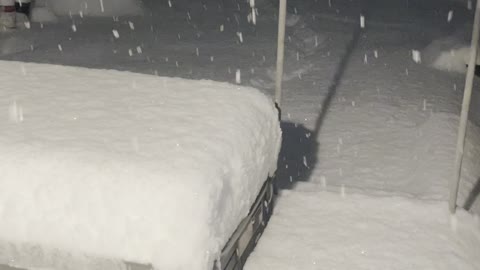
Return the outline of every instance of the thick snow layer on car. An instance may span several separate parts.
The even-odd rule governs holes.
[[[277,112],[269,98],[255,89],[210,81],[199,81],[143,75],[133,73],[14,62],[0,62],[0,76],[2,83],[0,94],[0,110],[4,112],[0,120],[0,238],[3,262],[11,257],[17,264],[21,264],[18,258],[32,258],[43,253],[45,261],[54,261],[59,249],[70,253],[73,260],[77,254],[154,264],[159,269],[210,269],[222,248],[239,223],[247,214],[265,179],[275,171],[281,138]],[[24,248],[24,245],[41,246],[43,250]]]

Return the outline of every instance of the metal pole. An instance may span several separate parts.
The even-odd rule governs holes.
[[[280,0],[279,9],[278,33],[277,54],[276,76],[275,87],[275,102],[278,107],[280,107],[282,92],[283,66],[284,68],[284,51],[285,29],[286,14],[287,6],[287,0]]]
[[[456,210],[456,205],[461,175],[461,170],[464,150],[465,146],[466,132],[468,121],[468,117],[472,91],[474,75],[478,50],[478,46],[480,22],[480,0],[478,0],[476,6],[473,29],[470,52],[470,56],[466,78],[462,108],[460,119],[460,123],[458,132],[456,154],[454,176],[451,182],[450,187],[449,209],[452,214],[454,214]]]

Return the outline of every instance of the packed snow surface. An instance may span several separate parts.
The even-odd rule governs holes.
[[[246,270],[293,270],[336,269],[340,270],[361,269],[422,269],[443,270],[456,269],[471,270],[480,269],[480,224],[478,216],[474,217],[462,210],[452,217],[443,202],[414,200],[403,197],[380,197],[351,194],[347,191],[339,189],[335,192],[314,192],[284,191],[278,200],[276,212],[256,249],[247,262]]]
[[[270,99],[255,89],[210,81],[201,81],[151,76],[124,72],[2,61],[0,65],[0,76],[3,82],[0,94],[0,110],[4,112],[0,120],[0,244],[0,261],[26,266],[45,267],[55,261],[57,250],[68,252],[73,259],[78,254],[152,264],[159,269],[211,269],[214,260],[239,223],[247,214],[265,179],[275,171],[281,137],[277,113]],[[28,265],[39,254],[43,254],[44,258]],[[21,79],[21,85],[9,78]],[[72,260],[66,264],[75,267]],[[42,249],[33,252],[39,245]]]

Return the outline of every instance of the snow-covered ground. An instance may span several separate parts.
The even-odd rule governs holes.
[[[478,224],[473,216],[480,214],[480,167],[477,162],[480,158],[480,97],[477,83],[474,94],[458,205],[470,211],[460,213],[453,223],[447,212],[448,183],[452,175],[456,131],[464,78],[462,74],[431,68],[438,59],[446,55],[461,69],[466,52],[460,49],[468,45],[473,12],[468,9],[468,1],[441,1],[431,0],[301,1],[291,0],[286,55],[285,90],[282,111],[284,138],[278,173],[280,189],[293,189],[280,194],[275,215],[257,250],[248,263],[248,269],[300,269],[313,261],[323,264],[315,259],[330,255],[328,262],[345,259],[349,264],[330,264],[339,268],[353,265],[368,268],[402,266],[415,269],[467,267],[478,268],[478,258],[472,255],[479,252]],[[3,45],[1,59],[27,61],[124,70],[150,74],[232,82],[240,75],[241,83],[259,88],[271,94],[275,59],[276,15],[275,6],[268,1],[257,1],[258,14],[256,27],[246,21],[250,7],[246,1],[143,1],[147,11],[145,17],[99,18],[62,17],[57,24],[33,24],[30,29],[2,35],[2,44],[20,44],[16,47]],[[315,240],[319,242],[307,259],[305,243]],[[383,243],[369,233],[375,229],[388,236]],[[299,250],[295,261],[277,250],[283,247],[285,252]],[[336,232],[329,238],[334,248],[323,243],[323,232]],[[418,255],[412,265],[398,264],[399,260],[409,261],[412,254]],[[285,231],[299,226],[298,233],[286,235]],[[365,19],[365,28],[359,28],[362,14]],[[376,253],[366,259],[362,251]],[[387,245],[389,240],[397,242],[396,246]],[[416,246],[419,238],[426,245]],[[415,232],[421,236],[407,238]],[[348,237],[364,233],[365,237]],[[427,233],[427,227],[438,233]]]
[[[480,249],[479,219],[463,211],[459,212],[456,217],[451,219],[443,202],[433,202],[389,196],[383,197],[349,194],[341,195],[341,192],[311,192],[285,191],[279,201],[275,214],[255,251],[248,261],[246,268],[250,270],[275,269],[282,270],[337,269],[341,270],[358,269],[457,269],[474,270],[480,268],[478,256]]]

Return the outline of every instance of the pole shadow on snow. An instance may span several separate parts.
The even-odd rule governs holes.
[[[281,126],[283,135],[281,148],[278,163],[276,186],[279,189],[292,189],[297,181],[307,181],[316,162],[316,156],[318,145],[312,131],[300,124],[282,121]]]
[[[290,189],[294,188],[296,182],[308,181],[317,162],[317,154],[319,150],[319,146],[317,139],[320,132],[333,100],[336,95],[338,87],[344,75],[347,65],[358,42],[362,32],[360,28],[354,31],[352,38],[346,46],[346,50],[338,66],[332,81],[328,88],[327,94],[322,103],[315,122],[314,130],[310,130],[304,126],[300,124],[282,121],[281,125],[283,133],[283,139],[278,164],[276,185],[277,189]]]
[[[476,183],[468,196],[463,206],[465,210],[469,211],[472,207],[476,200],[480,195],[480,178],[478,178]]]

